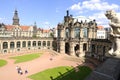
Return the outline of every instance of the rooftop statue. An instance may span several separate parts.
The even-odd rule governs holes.
[[[108,53],[116,57],[119,57],[120,59],[120,15],[119,15],[113,10],[108,10],[107,12],[106,10],[105,16],[110,20],[109,24],[111,28],[110,39],[112,43],[112,47],[109,51]]]

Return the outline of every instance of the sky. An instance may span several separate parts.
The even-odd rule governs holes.
[[[120,1],[118,0],[0,0],[0,23],[9,24],[11,25],[13,21],[12,20],[14,13],[15,9],[17,9],[19,18],[20,18],[20,25],[34,25],[35,21],[37,25],[37,27],[45,29],[54,28],[56,28],[58,23],[61,23],[63,21],[64,17],[66,14],[66,10],[69,10],[69,13],[74,17],[78,16],[82,16],[93,20],[94,19],[96,20],[97,24],[105,27],[109,27],[108,22],[109,22],[105,16],[104,14],[106,10],[111,10],[111,9],[115,10],[119,15],[120,13]]]

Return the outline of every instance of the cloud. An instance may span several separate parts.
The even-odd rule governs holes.
[[[93,20],[94,19],[96,19],[97,24],[100,25],[104,26],[105,27],[109,27],[108,22],[109,24],[109,21],[104,14],[104,12],[99,12],[101,13],[95,13],[92,15],[88,17]]]
[[[47,21],[42,23],[45,25],[47,25],[51,24]]]
[[[80,1],[78,4],[74,4],[69,8],[72,10],[81,10],[82,9],[80,5]]]
[[[38,26],[42,26],[40,28],[46,29],[50,29],[53,28],[51,24],[49,23],[51,22],[46,21],[44,22],[40,22],[42,23]]]
[[[91,0],[87,1],[83,1],[82,3],[78,2],[77,4],[74,4],[68,8],[71,10],[76,11],[77,10],[82,11],[87,9],[88,10],[92,10],[90,11],[95,10],[102,11],[110,9],[118,10],[120,7],[119,5],[115,4],[111,3],[113,4],[110,4],[107,2],[100,0]]]
[[[109,27],[108,22],[109,24],[109,21],[104,14],[106,10],[111,10],[112,9],[116,11],[118,11],[120,8],[120,6],[116,4],[107,2],[104,0],[84,0],[86,1],[76,3],[70,6],[69,9],[75,13],[76,14],[77,12],[77,15],[84,15],[84,16],[89,18],[93,20],[94,19],[96,19],[97,24],[100,25],[104,26],[105,27]]]

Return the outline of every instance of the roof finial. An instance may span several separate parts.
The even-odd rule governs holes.
[[[65,11],[67,12],[67,16],[69,16],[69,10]]]

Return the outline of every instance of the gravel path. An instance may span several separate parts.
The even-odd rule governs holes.
[[[21,63],[15,64],[14,65],[14,61],[13,59],[9,59],[8,57],[13,56],[15,55],[1,56],[0,54],[0,58],[4,59],[8,61],[8,64],[3,67],[0,67],[0,80],[32,80],[26,77],[28,76],[44,70],[46,69],[55,67],[60,66],[74,66],[74,67],[79,65],[82,64],[81,59],[80,61],[76,60],[78,61],[73,60],[69,60],[68,58],[72,58],[71,57],[65,54],[60,54],[60,53],[57,55],[53,54],[53,51],[44,50],[43,52],[42,50],[43,54],[40,58],[35,59],[31,61]],[[27,69],[28,70],[28,74],[24,74],[23,72],[23,75],[20,75],[17,73],[16,66],[20,66],[24,73],[25,69]],[[52,60],[49,59],[52,58]],[[32,53],[35,51],[31,52]]]

